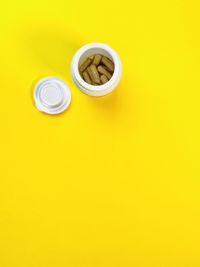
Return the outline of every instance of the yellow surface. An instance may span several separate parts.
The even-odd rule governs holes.
[[[200,266],[200,172],[199,157],[200,143],[199,108],[200,86],[200,21],[199,17],[200,7],[199,1],[173,0],[113,1],[103,0],[99,2],[76,0],[38,1],[13,0],[1,2],[0,19],[0,75],[1,89],[0,120],[1,124],[0,143],[1,154],[0,177],[0,267],[42,267],[46,266],[93,267],[141,266],[164,267]],[[112,45],[118,52],[123,62],[123,78],[116,91],[108,96],[100,98],[92,98],[80,92],[73,83],[69,71],[71,59],[78,48],[87,43],[95,41],[103,42]],[[54,117],[42,114],[34,106],[32,95],[35,82],[46,75],[55,75],[65,80],[72,90],[72,102],[70,107],[64,114]]]

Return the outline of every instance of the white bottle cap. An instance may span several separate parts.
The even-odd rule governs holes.
[[[46,77],[38,82],[35,87],[34,93],[34,97],[37,109],[41,111],[50,114],[57,114],[62,112],[67,109],[71,101],[71,93],[69,88],[64,81],[55,77]]]

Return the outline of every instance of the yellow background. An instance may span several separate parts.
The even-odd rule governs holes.
[[[173,0],[112,1],[76,0],[38,1],[13,0],[1,2],[0,17],[0,76],[1,88],[0,121],[1,125],[0,144],[0,267],[42,267],[46,266],[93,267],[141,266],[164,267],[200,266],[200,172],[199,157],[200,143],[199,108],[200,86],[200,22],[199,18],[200,6],[199,1]],[[116,91],[107,96],[99,98],[90,97],[80,92],[73,83],[69,70],[72,57],[79,47],[87,43],[96,41],[110,44],[119,54],[123,63],[123,78]],[[64,113],[58,116],[49,116],[41,113],[35,108],[32,97],[34,86],[38,79],[50,75],[54,75],[65,80],[72,90],[72,102],[70,108]]]

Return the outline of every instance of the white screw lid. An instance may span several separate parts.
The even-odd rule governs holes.
[[[35,87],[34,93],[34,97],[37,109],[41,111],[50,114],[57,114],[62,112],[67,109],[71,101],[71,93],[69,88],[64,81],[55,77],[46,77],[38,82]]]

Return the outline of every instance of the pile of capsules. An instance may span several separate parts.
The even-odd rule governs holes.
[[[91,85],[98,86],[107,83],[111,78],[113,74],[114,70],[114,65],[113,61],[106,57],[99,54],[97,54],[87,58],[79,67],[79,71],[81,76],[84,80],[86,82]]]

